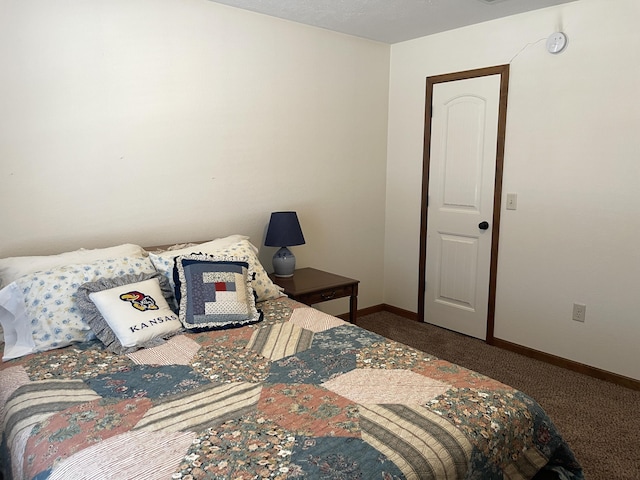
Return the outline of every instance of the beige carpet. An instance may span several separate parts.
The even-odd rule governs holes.
[[[386,312],[381,312],[359,317],[356,324],[371,331],[489,376],[523,391],[538,401],[549,415],[571,447],[582,466],[587,480],[640,480],[640,392],[587,376],[488,345],[482,341],[430,325],[417,322]]]

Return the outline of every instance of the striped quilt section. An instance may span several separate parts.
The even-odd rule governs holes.
[[[513,463],[506,466],[503,471],[504,477],[507,480],[527,480],[534,477],[539,470],[547,464],[548,460],[537,448],[531,448],[524,450],[517,460]]]
[[[181,394],[175,395],[151,408],[138,423],[133,430],[153,431],[162,430],[170,432],[187,431],[199,431],[215,424],[221,423],[229,419],[238,417],[255,409],[263,387],[259,384],[238,382],[232,383],[206,385]]]
[[[313,308],[302,308],[295,308],[291,315],[290,322],[297,325],[302,328],[315,332],[324,331],[339,326],[345,325],[346,322],[335,317],[320,311]]]
[[[362,430],[362,438],[393,461],[403,473],[407,480],[418,479],[423,480],[436,479],[440,480],[465,478],[472,450],[472,445],[465,436],[450,423],[439,416],[423,407],[392,404],[386,405],[360,405],[360,422]]]
[[[259,353],[265,357],[275,361],[308,349],[311,344],[313,337],[313,332],[309,331],[289,322],[273,325],[269,325],[259,329],[252,336],[247,347]]]
[[[182,335],[178,335],[171,338],[161,345],[151,348],[141,349],[126,355],[134,362],[139,365],[189,365],[200,348],[200,345],[186,336]]]
[[[10,445],[17,432],[29,428],[46,416],[66,409],[77,404],[89,402],[102,398],[81,380],[45,380],[32,382],[18,388],[10,397],[5,407],[5,435]]]
[[[28,383],[19,387],[9,398],[4,410],[4,429],[7,445],[12,455],[12,468],[15,478],[21,478],[23,465],[25,447],[33,426],[54,414],[76,405],[96,400],[102,398],[81,380],[42,380]]]
[[[5,416],[5,405],[12,394],[21,386],[31,382],[28,375],[22,366],[18,366],[5,369],[2,373],[4,377],[2,383],[2,387],[0,390],[0,434],[3,432]]]
[[[48,480],[68,480],[72,479],[95,480],[102,480],[111,478],[155,480],[171,479],[173,473],[178,467],[196,435],[192,432],[145,432],[138,431],[126,433],[107,439],[89,447],[63,460],[53,468]],[[153,457],[153,463],[146,460]]]

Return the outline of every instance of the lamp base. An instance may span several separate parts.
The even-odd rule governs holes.
[[[296,264],[295,257],[291,251],[286,247],[281,247],[274,255],[272,261],[273,262],[274,274],[277,277],[289,277],[293,276]]]

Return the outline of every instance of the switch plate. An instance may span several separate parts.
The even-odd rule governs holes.
[[[509,210],[516,210],[517,208],[517,194],[513,193],[509,193],[507,194],[506,205],[506,209]]]
[[[573,308],[573,315],[572,319],[576,321],[583,322],[585,321],[586,311],[586,305],[582,304],[574,303]]]

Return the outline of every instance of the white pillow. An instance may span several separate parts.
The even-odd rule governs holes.
[[[35,351],[35,343],[31,334],[31,330],[26,312],[24,299],[20,287],[14,282],[0,290],[0,323],[2,326],[5,345],[2,359],[3,361],[23,356]]]
[[[175,286],[173,278],[175,264],[174,259],[178,256],[196,253],[219,256],[247,257],[249,265],[249,271],[254,274],[251,280],[251,285],[257,296],[258,302],[283,296],[282,289],[271,281],[257,256],[258,249],[248,241],[248,237],[240,235],[231,236],[178,250],[169,251],[158,254],[150,253],[149,257],[158,272],[166,276],[173,287]]]
[[[153,278],[148,280],[91,293],[89,297],[96,306],[123,347],[130,347],[141,346],[156,338],[165,336],[181,329],[182,326],[177,315],[170,308],[161,291],[158,279]]]
[[[177,256],[194,253],[194,250],[198,250],[198,252],[209,254],[223,248],[226,248],[243,240],[248,240],[249,236],[239,235],[233,235],[225,237],[219,238],[206,242],[198,244],[185,244],[186,246],[182,248],[171,248],[166,251],[158,253],[149,253],[157,257],[166,258],[173,260]]]
[[[84,264],[99,260],[121,257],[135,257],[146,256],[146,253],[142,247],[134,244],[123,244],[117,246],[98,249],[80,249],[75,251],[62,253],[57,255],[39,256],[25,256],[4,258],[0,259],[0,287],[7,285],[21,277],[36,272],[73,264]]]
[[[4,329],[5,345],[3,360],[19,357],[33,352],[50,350],[93,338],[89,326],[83,319],[76,302],[78,288],[85,283],[95,281],[100,278],[111,278],[128,274],[154,273],[155,270],[148,257],[123,257],[96,261],[88,264],[70,265],[30,274],[20,278],[0,290],[0,323]]]

